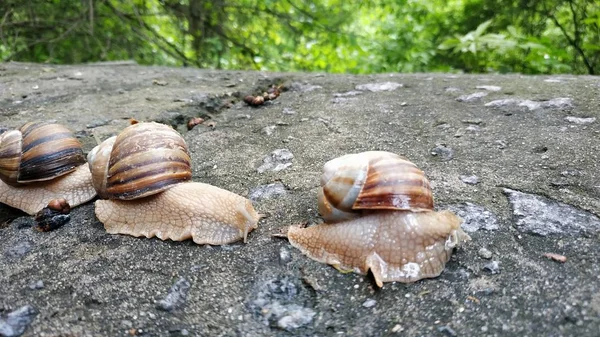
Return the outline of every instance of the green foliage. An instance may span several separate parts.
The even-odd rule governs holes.
[[[282,71],[314,71],[362,73],[443,71],[595,74],[600,71],[600,2],[585,0],[376,0],[365,2],[337,0],[76,0],[2,0],[0,4],[0,60],[9,60],[56,63],[73,63],[128,59],[133,59],[142,64],[151,64],[231,69],[248,69]]]

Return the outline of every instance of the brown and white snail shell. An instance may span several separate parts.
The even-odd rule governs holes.
[[[331,160],[325,164],[319,194],[319,210],[326,223],[305,228],[294,226],[290,227],[287,234],[290,243],[314,260],[332,265],[340,270],[365,274],[370,270],[374,276],[377,286],[382,287],[384,282],[413,282],[423,278],[436,277],[441,273],[454,248],[462,242],[471,239],[460,229],[461,219],[449,211],[433,212],[433,199],[429,183],[423,172],[407,159],[389,152],[373,151],[347,155]]]
[[[85,159],[80,143],[67,128],[59,124],[40,122],[31,122],[25,124],[17,130],[8,131],[0,136],[0,193],[0,202],[22,210],[27,213],[34,214],[41,210],[52,200],[62,198],[66,199],[73,208],[94,198],[96,193],[91,184],[91,175],[88,167],[85,163]]]
[[[95,214],[109,233],[170,239],[176,241],[190,239],[199,244],[224,244],[247,238],[247,234],[256,228],[260,215],[256,213],[250,201],[236,194],[211,185],[190,181],[192,176],[190,160],[186,143],[179,133],[170,127],[159,123],[150,122],[134,124],[126,128],[117,136],[109,138],[92,150],[88,155],[88,161],[93,177],[93,184],[101,198],[110,199],[95,201]]]

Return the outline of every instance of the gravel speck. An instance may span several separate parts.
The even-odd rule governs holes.
[[[483,247],[478,250],[478,254],[481,258],[486,259],[491,259],[492,257],[492,252],[486,248],[484,247]]]
[[[276,198],[287,194],[287,190],[282,183],[271,183],[273,184],[262,185],[255,188],[250,191],[249,195],[249,199],[253,201],[258,201],[268,199]]]
[[[186,300],[189,289],[192,285],[184,278],[180,278],[170,289],[166,297],[156,303],[156,308],[160,310],[167,311],[172,311],[184,305]]]
[[[438,331],[449,337],[456,337],[457,335],[456,331],[450,327],[446,325],[444,326],[442,326],[438,327]]]
[[[460,204],[448,205],[448,208],[454,212],[463,219],[463,222],[461,228],[467,232],[474,232],[482,229],[490,231],[499,229],[498,222],[496,215],[482,206],[467,202],[468,203]]]
[[[431,150],[431,155],[440,158],[441,161],[448,161],[452,160],[454,155],[454,151],[452,148],[448,147],[444,144],[437,144],[436,147]]]
[[[462,95],[456,98],[457,101],[460,102],[470,102],[479,100],[484,97],[488,95],[488,93],[486,92],[477,92],[470,94],[466,95]]]
[[[375,306],[377,302],[376,300],[371,299],[367,299],[363,304],[362,302],[362,306],[366,308],[370,308]]]
[[[464,183],[471,185],[475,185],[479,183],[479,178],[475,175],[468,176],[464,175],[461,175],[460,178]]]
[[[263,159],[263,164],[257,168],[257,172],[262,173],[268,171],[278,172],[287,168],[292,165],[293,154],[287,149],[277,149],[272,152]]]
[[[45,288],[44,287],[44,282],[41,280],[40,280],[30,283],[29,288],[33,290],[37,290]]]
[[[491,261],[483,266],[482,269],[483,270],[488,272],[492,274],[496,274],[500,273],[500,263],[497,261]]]

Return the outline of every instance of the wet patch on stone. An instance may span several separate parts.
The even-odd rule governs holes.
[[[9,313],[5,316],[0,318],[0,336],[7,337],[12,337],[21,336],[32,322],[38,313],[36,309],[30,305],[26,305],[22,307]]]
[[[476,92],[474,93],[465,95],[461,95],[455,99],[459,102],[470,102],[477,101],[484,97],[488,95],[488,93],[486,92]]]
[[[253,201],[258,201],[268,199],[276,198],[287,194],[287,190],[282,183],[271,183],[273,184],[262,185],[255,188],[250,191],[249,195],[249,199]]]
[[[455,213],[464,220],[460,227],[467,232],[474,232],[480,230],[486,230],[491,231],[499,229],[498,220],[495,214],[488,210],[482,206],[467,202],[463,204],[448,205],[447,208]]]
[[[265,325],[289,331],[291,331],[311,323],[316,313],[303,299],[308,296],[307,291],[298,281],[294,280],[287,276],[263,280],[259,280],[257,284],[257,288],[252,296],[247,303],[248,309]]]
[[[600,233],[600,218],[593,214],[570,205],[541,196],[522,192],[506,188],[503,191],[507,196],[512,208],[513,213],[515,217],[517,229],[523,232],[543,236],[555,234],[561,234],[576,235],[584,233]]]
[[[169,312],[177,309],[183,306],[187,299],[187,295],[191,285],[185,278],[181,278],[175,282],[175,283],[170,289],[166,297],[156,303],[156,308],[160,310],[167,311]]]
[[[530,111],[541,109],[556,109],[569,110],[574,108],[573,102],[571,98],[555,98],[549,100],[541,101],[537,101],[517,99],[506,99],[496,100],[489,102],[484,105],[487,107],[492,107],[513,106],[526,107]]]
[[[354,88],[357,90],[366,91],[376,92],[383,91],[391,91],[395,90],[404,86],[403,84],[395,82],[381,82],[379,83],[370,83],[358,85]]]
[[[287,149],[277,149],[272,152],[263,159],[263,163],[257,169],[258,172],[261,173],[268,171],[278,172],[284,170],[292,165],[293,154]]]

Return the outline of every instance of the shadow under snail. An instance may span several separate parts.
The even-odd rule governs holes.
[[[94,198],[96,193],[91,184],[91,174],[85,160],[80,143],[67,128],[59,124],[42,122],[31,122],[25,124],[17,130],[11,130],[4,133],[0,136],[0,188],[0,202],[21,210],[31,215],[36,213],[48,205],[49,201],[64,198],[72,208]]]
[[[377,286],[382,287],[384,282],[398,281],[406,283],[438,276],[451,256],[453,248],[471,238],[460,229],[461,219],[453,213],[446,210],[438,212],[433,211],[433,199],[429,183],[423,172],[407,159],[389,152],[373,151],[346,155],[325,163],[318,199],[319,211],[326,223],[305,228],[294,226],[289,227],[287,236],[291,244],[316,261],[333,265],[338,270],[365,274],[370,270],[374,276]]]
[[[93,185],[102,200],[95,201],[95,212],[97,217],[103,224],[108,233],[150,237],[178,241],[192,238],[196,244],[226,244],[242,239],[246,242],[248,233],[256,228],[260,216],[254,209],[250,200],[228,191],[211,185],[190,181],[192,176],[190,159],[186,143],[179,133],[169,126],[152,122],[134,124],[126,128],[117,136],[109,138],[93,149],[88,155],[88,161],[93,178]]]

